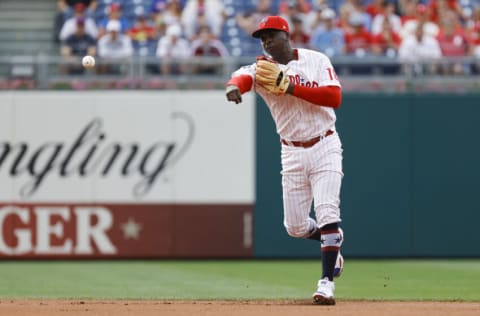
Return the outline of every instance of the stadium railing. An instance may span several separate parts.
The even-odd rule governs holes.
[[[83,70],[80,58],[65,59],[57,56],[40,55],[34,56],[0,56],[0,90],[25,89],[157,89],[203,89],[222,88],[234,70],[241,66],[250,64],[256,59],[252,57],[231,57],[227,58],[203,57],[163,60],[153,57],[145,57],[137,56],[120,60],[96,58],[96,68]],[[463,92],[480,91],[480,59],[470,58],[444,58],[434,61],[426,61],[419,63],[401,63],[398,59],[371,57],[358,58],[349,56],[343,56],[331,59],[345,91],[382,91],[403,92],[414,91]],[[183,66],[184,72],[179,73],[163,74],[161,70],[162,63],[168,63],[175,69]],[[458,66],[456,74],[449,72],[454,64]],[[194,72],[199,66],[207,70],[203,73]]]

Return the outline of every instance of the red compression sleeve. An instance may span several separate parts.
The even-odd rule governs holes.
[[[341,91],[340,87],[336,86],[309,87],[299,85],[295,85],[293,89],[292,95],[318,105],[335,108],[339,108],[342,100]]]
[[[252,86],[253,82],[253,80],[251,76],[247,75],[240,75],[232,78],[228,81],[226,85],[233,85],[237,86],[242,94],[250,90]]]

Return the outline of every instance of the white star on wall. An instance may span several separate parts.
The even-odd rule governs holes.
[[[123,236],[125,240],[132,239],[138,240],[139,238],[140,232],[142,228],[142,225],[134,220],[132,217],[129,217],[126,223],[121,224],[121,228],[123,232]]]

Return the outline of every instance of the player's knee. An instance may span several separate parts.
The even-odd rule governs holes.
[[[287,232],[289,236],[296,238],[303,238],[307,237],[310,233],[308,227],[308,225],[302,225],[300,226],[287,226],[285,227]]]
[[[334,205],[331,205],[325,204],[324,205],[320,205],[315,208],[315,211],[317,220],[319,227],[323,227],[326,225],[333,223],[337,223],[341,221],[340,216],[340,210],[338,206]]]

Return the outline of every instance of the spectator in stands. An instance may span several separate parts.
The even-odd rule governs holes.
[[[135,42],[143,42],[157,39],[157,30],[147,18],[147,16],[143,14],[139,14],[132,28],[127,31],[127,35]]]
[[[55,16],[54,25],[54,38],[55,42],[59,43],[60,41],[59,37],[62,27],[66,20],[73,16],[73,6],[77,3],[83,3],[86,7],[86,15],[91,16],[95,11],[97,7],[97,0],[57,0],[57,11]]]
[[[142,42],[152,40],[157,40],[156,29],[150,22],[145,14],[138,15],[135,23],[132,28],[127,31],[127,35],[132,39],[132,41],[138,42]]]
[[[371,49],[372,39],[370,32],[366,29],[364,21],[364,15],[358,12],[354,12],[350,15],[349,22],[351,27],[345,31],[345,53],[349,55],[353,55],[359,57],[363,57],[371,53]]]
[[[55,17],[54,30],[55,39],[58,43],[59,39],[59,35],[62,27],[66,20],[74,16],[74,6],[79,3],[84,5],[86,9],[85,12],[86,16],[92,17],[98,5],[98,0],[57,0],[57,12]]]
[[[166,35],[167,28],[170,26],[165,23],[165,21],[160,20],[162,21],[157,21],[155,24],[156,29],[157,39],[159,39]],[[172,24],[175,25],[179,25],[180,27],[180,24]]]
[[[300,13],[307,14],[312,11],[312,6],[310,2],[306,0],[281,0],[278,5],[278,11],[279,15],[288,15],[292,7],[294,7],[299,11],[296,13]]]
[[[132,28],[127,31],[127,35],[132,39],[132,43],[136,54],[143,56],[151,54],[154,55],[155,52],[151,48],[156,46],[157,38],[157,30],[149,21],[146,15],[142,14],[137,16],[137,19],[135,23]]]
[[[294,29],[294,19],[298,19],[301,20],[303,33],[310,34],[316,22],[317,16],[316,12],[311,10],[311,6],[304,1],[298,0],[289,0],[285,2],[287,5],[285,10],[282,9],[283,13],[280,13],[280,16],[284,18],[288,22],[290,29]]]
[[[336,20],[336,26],[342,29],[344,31],[342,32],[347,32],[351,27],[349,21],[350,16],[355,10],[354,6],[349,5],[345,5],[341,4],[339,8],[339,19]]]
[[[399,13],[401,21],[402,27],[408,21],[417,19],[417,1],[419,0],[400,0],[399,3]]]
[[[475,74],[480,74],[480,20],[475,26],[470,34],[470,50],[469,55],[475,57],[473,58],[477,58],[475,63],[474,61],[473,70]]]
[[[76,22],[76,32],[68,37],[61,45],[60,50],[61,55],[65,60],[67,62],[66,71],[69,74],[84,74],[84,67],[81,65],[80,60],[83,56],[87,55],[96,56],[96,40],[85,32],[85,20],[82,18],[78,18]]]
[[[187,69],[187,65],[186,62],[191,55],[191,50],[189,41],[182,37],[182,28],[178,25],[171,25],[167,27],[166,35],[159,40],[157,47],[156,56],[160,58],[161,68],[161,72],[165,75],[186,73]]]
[[[293,27],[293,22],[292,20],[294,16],[301,16],[302,12],[301,9],[301,5],[298,5],[296,0],[292,0],[288,1],[283,2],[285,3],[280,3],[279,10],[279,15],[287,21],[289,25],[289,28],[292,29]],[[285,8],[281,8],[284,4]]]
[[[415,31],[415,34],[403,39],[399,49],[399,60],[405,63],[404,68],[405,73],[413,75],[416,74],[421,74],[428,73],[432,74],[436,73],[438,67],[435,62],[439,60],[442,56],[440,46],[436,38],[425,32],[425,28],[423,24],[419,23]]]
[[[395,32],[389,18],[385,18],[382,22],[382,28],[379,33],[372,36],[372,49],[373,53],[377,55],[381,55],[393,58],[397,56],[398,50],[401,42],[401,38],[399,34]]]
[[[473,29],[473,32],[470,33],[471,37],[470,38],[471,55],[476,56],[474,57],[480,58],[480,20],[475,26]]]
[[[453,11],[457,14],[459,18],[466,19],[468,18],[464,13],[462,8],[458,0],[430,0],[428,4],[429,12],[430,16],[429,19],[433,22],[438,24],[441,19],[441,15],[445,12],[449,10]]]
[[[370,15],[373,20],[377,14],[384,14],[384,12],[385,4],[388,3],[389,0],[373,0],[368,4],[367,5],[364,11]]]
[[[109,5],[108,10],[108,15],[99,21],[98,26],[98,38],[106,34],[106,27],[109,21],[115,20],[120,22],[121,27],[120,32],[125,34],[131,27],[130,23],[127,18],[122,15],[122,9],[120,3],[114,2]]]
[[[222,0],[187,0],[186,4],[181,16],[182,24],[185,29],[185,34],[188,39],[193,40],[198,31],[201,26],[205,25],[209,26],[215,36],[220,37],[225,16],[224,6]]]
[[[399,11],[400,16],[403,16],[408,11],[407,6],[409,6],[413,4],[414,6],[418,4],[418,0],[397,0],[397,3]]]
[[[335,12],[335,8],[333,6],[329,6],[329,2],[332,2],[332,0],[313,0],[312,3],[312,9],[315,10],[320,11],[324,9],[325,8],[330,8],[334,10]]]
[[[74,15],[65,22],[62,27],[59,36],[59,41],[65,41],[68,37],[76,32],[77,24],[77,19],[80,18],[84,19],[85,23],[84,25],[86,33],[94,38],[97,38],[98,32],[97,27],[95,22],[92,18],[87,16],[86,11],[86,5],[82,3],[78,3],[73,6],[74,11]]]
[[[101,73],[114,74],[121,74],[121,62],[125,59],[133,55],[133,49],[132,42],[129,36],[121,33],[121,23],[117,20],[110,20],[106,26],[107,33],[98,40],[98,55],[106,62],[99,65],[100,71]]]
[[[275,15],[272,9],[272,5],[271,0],[258,0],[255,9],[251,11],[243,12],[239,13],[234,17],[239,27],[250,37],[251,33],[257,29],[258,25],[262,19],[268,17],[266,16]],[[257,44],[257,41],[254,42]]]
[[[345,21],[343,22],[348,22],[344,25],[340,26],[343,28],[348,27],[349,23],[350,15],[355,13],[355,15],[363,17],[361,18],[364,27],[366,31],[370,32],[371,28],[372,17],[366,12],[365,13],[365,9],[363,5],[363,0],[345,0],[343,5],[341,5],[340,10],[343,10],[350,13],[347,13],[347,17]],[[346,28],[344,31],[347,32]]]
[[[241,43],[243,54],[254,56],[263,54],[263,48],[258,44],[258,40],[251,36],[252,32],[256,30],[261,20],[271,15],[275,15],[275,12],[272,8],[272,0],[258,0],[254,9],[242,12],[238,12],[235,16],[235,20],[240,29],[246,34],[239,34],[242,42]],[[231,51],[234,53],[236,51]]]
[[[91,13],[95,11],[98,5],[98,0],[59,0],[59,1],[64,3],[71,8],[73,8],[73,6],[79,3],[80,3],[84,4],[87,9]]]
[[[388,19],[392,30],[396,33],[400,32],[402,26],[400,17],[395,13],[395,6],[393,2],[386,2],[386,0],[383,4],[382,10],[376,14],[372,21],[372,25],[371,32],[373,35],[378,34],[383,31],[384,26],[383,23],[385,19]]]
[[[449,10],[442,16],[440,33],[437,38],[439,43],[442,54],[445,57],[462,57],[467,56],[470,50],[469,42],[465,34],[465,32],[458,19],[458,15],[453,11]],[[468,65],[459,60],[458,60],[447,63],[442,63],[440,69],[443,74],[449,74],[457,75],[464,74],[468,69]]]
[[[173,5],[178,6],[180,12],[182,11],[185,5],[186,0],[152,0],[150,7],[151,20],[153,21],[157,21],[158,19],[162,19],[162,15],[167,11],[168,11],[168,6],[171,4],[175,4]]]
[[[209,57],[224,58],[229,56],[228,50],[223,43],[214,36],[208,26],[202,26],[200,29],[196,39],[192,42],[191,47],[192,55],[196,57]],[[206,74],[220,74],[223,68],[223,65],[217,62],[213,64],[194,64],[192,71],[193,73]]]
[[[472,13],[472,19],[475,24],[475,26],[477,26],[477,22],[480,22],[480,3],[479,3],[473,8]]]
[[[178,0],[168,0],[166,3],[165,8],[164,10],[160,12],[156,15],[156,19],[154,20],[157,24],[164,23],[166,27],[176,24],[177,25],[181,25],[182,5],[180,1]]]
[[[323,24],[324,24],[324,21],[321,16],[322,12],[323,11],[327,9],[335,11],[327,5],[323,3],[326,0],[318,0],[315,5],[314,8],[312,16],[312,22],[310,26],[310,33],[313,33],[317,28]]]
[[[472,13],[470,17],[465,23],[465,27],[466,33],[468,37],[475,36],[476,31],[475,29],[477,25],[480,21],[480,2],[478,5],[472,8]]]
[[[409,20],[404,23],[400,32],[400,36],[404,39],[410,36],[418,35],[417,27],[420,23],[425,29],[422,31],[427,35],[433,37],[437,36],[439,32],[439,28],[437,24],[429,20],[428,10],[426,6],[422,4],[416,5],[415,18]]]
[[[297,48],[309,48],[310,38],[310,33],[305,32],[303,27],[303,23],[300,17],[295,16],[293,17],[292,18],[292,22],[293,26],[290,31],[290,40],[293,46]]]
[[[336,16],[335,11],[329,8],[321,10],[321,15],[322,23],[317,26],[312,35],[310,44],[311,48],[319,51],[325,54],[330,57],[337,56],[343,54],[345,45],[344,35],[343,31],[339,28],[335,26],[335,18]]]
[[[166,5],[169,0],[152,0],[150,7],[150,10],[151,18],[154,22],[157,18],[158,14],[160,14],[166,9]]]

